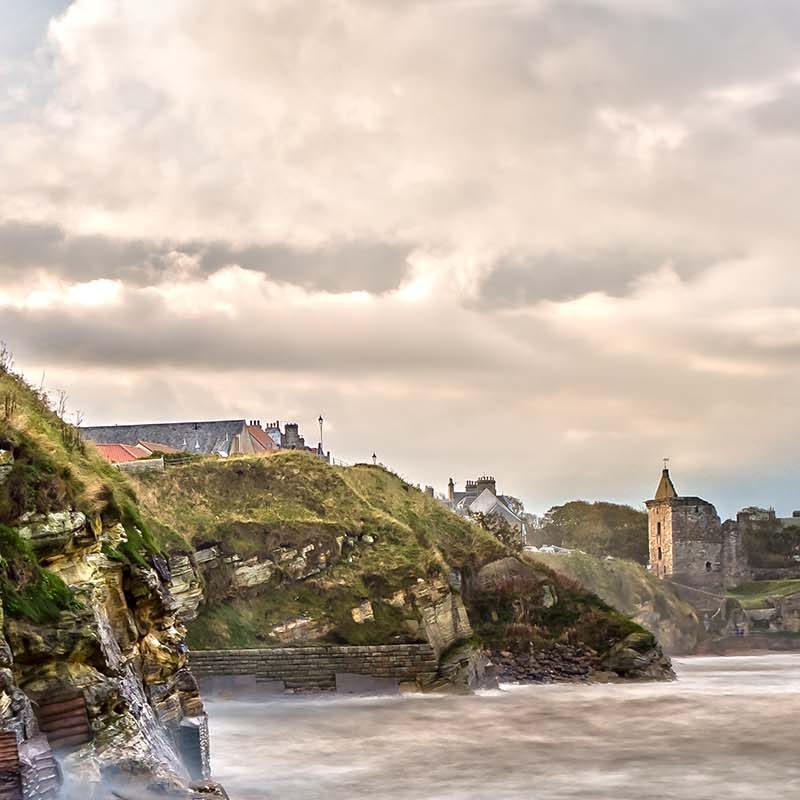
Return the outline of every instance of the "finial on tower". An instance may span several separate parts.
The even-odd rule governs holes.
[[[662,500],[679,497],[676,491],[669,474],[669,458],[664,458],[663,460],[664,466],[661,479],[658,486],[654,500]]]

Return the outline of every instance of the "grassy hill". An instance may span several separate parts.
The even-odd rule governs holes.
[[[245,647],[276,643],[275,628],[301,618],[310,630],[310,641],[381,643],[419,639],[420,603],[415,593],[434,585],[440,595],[451,591],[464,599],[474,627],[483,640],[501,646],[511,631],[543,643],[579,637],[601,649],[642,628],[616,612],[596,596],[557,576],[544,565],[527,566],[523,580],[519,574],[484,591],[479,582],[482,568],[513,555],[489,532],[455,515],[438,502],[377,465],[334,467],[306,453],[283,452],[262,458],[212,459],[158,473],[140,475],[135,478],[142,511],[164,547],[176,554],[214,545],[227,557],[268,561],[276,566],[265,585],[237,590],[219,576],[206,580],[206,601],[197,619],[189,623],[189,643],[195,647]],[[283,567],[286,552],[299,553],[313,544],[315,558],[325,553],[325,567],[306,577],[293,575]],[[375,617],[366,624],[355,621],[352,610],[368,600]],[[551,586],[555,605],[547,607],[545,586]]]

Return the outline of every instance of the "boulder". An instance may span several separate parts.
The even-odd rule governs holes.
[[[670,680],[675,678],[670,659],[665,655],[652,634],[645,632],[631,634],[611,648],[602,660],[601,667],[604,671],[613,673],[620,677],[628,679]]]
[[[365,600],[358,606],[351,609],[351,614],[354,621],[358,624],[362,624],[374,621],[374,613],[371,601]]]
[[[473,631],[466,608],[460,594],[452,592],[448,582],[440,577],[426,581],[420,581],[411,590],[414,606],[420,615],[422,628],[425,637],[438,656],[456,643],[472,637]]]

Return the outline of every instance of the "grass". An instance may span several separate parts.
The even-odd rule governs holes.
[[[234,594],[224,579],[206,587],[210,602],[188,629],[193,646],[252,646],[270,641],[269,632],[277,623],[308,614],[333,626],[332,640],[353,643],[378,643],[408,636],[406,614],[383,601],[397,592],[435,575],[448,575],[453,568],[468,572],[507,552],[491,534],[449,512],[436,501],[379,466],[363,465],[347,468],[333,467],[309,454],[287,451],[264,457],[241,457],[224,460],[208,459],[159,474],[143,473],[133,477],[145,519],[165,551],[182,552],[211,544],[242,557],[274,558],[274,553],[309,545],[339,555],[326,569],[321,587],[312,581],[296,582],[278,574],[268,590]],[[352,621],[351,609],[367,598],[372,602],[376,620],[359,625]]]
[[[123,475],[100,456],[91,445],[82,442],[74,429],[64,423],[48,406],[41,395],[17,376],[0,370],[0,450],[11,452],[12,469],[0,486],[0,585],[5,605],[10,614],[25,617],[37,623],[51,622],[73,602],[69,590],[54,574],[42,568],[35,555],[13,530],[25,513],[43,514],[71,509],[82,511],[93,523],[109,526],[122,523],[128,539],[109,555],[129,564],[144,564],[148,555],[158,552],[159,548],[144,520],[140,517],[132,488]]]
[[[756,609],[768,607],[767,602],[769,598],[778,598],[800,593],[800,580],[790,580],[759,581],[748,582],[730,590],[727,594],[739,601],[745,609]]]
[[[75,610],[80,607],[69,588],[60,577],[40,566],[28,543],[20,537],[15,529],[0,524],[0,592],[3,608],[10,616],[24,618],[38,624],[45,624],[57,621],[62,611]]]
[[[475,614],[476,630],[483,640],[502,643],[511,629],[552,641],[576,638],[600,650],[632,633],[645,633],[641,627],[577,585],[568,584],[543,565],[530,565],[531,592],[480,598],[469,595],[469,580],[486,564],[509,555],[509,550],[487,531],[451,513],[437,501],[379,466],[333,467],[309,454],[287,450],[265,457],[208,459],[162,473],[142,473],[133,477],[145,517],[164,548],[175,551],[215,544],[225,554],[274,560],[276,553],[313,544],[333,556],[325,571],[307,580],[294,580],[277,568],[268,586],[233,591],[224,570],[209,571],[205,605],[189,627],[189,645],[196,648],[254,647],[280,644],[271,629],[301,616],[313,620],[319,631],[317,641],[357,644],[377,644],[410,640],[414,635],[408,621],[418,613],[408,604],[398,609],[387,600],[429,578],[448,578],[453,569],[462,573],[470,615]],[[535,587],[545,581],[558,586],[558,605],[545,609]],[[351,610],[365,600],[371,601],[375,620],[358,624],[353,620]],[[519,625],[519,607],[526,606],[524,625]]]

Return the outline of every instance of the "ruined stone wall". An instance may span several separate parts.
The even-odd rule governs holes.
[[[742,532],[741,527],[737,522],[727,521],[722,527],[722,572],[723,584],[726,588],[736,586],[752,578],[752,573],[749,568],[745,554],[742,547]]]
[[[696,498],[680,498],[679,502],[671,501],[672,521],[673,576],[678,580],[683,580],[697,585],[714,586],[722,584],[722,534],[720,520],[713,505]]]
[[[304,691],[336,690],[336,675],[351,674],[414,683],[423,689],[435,680],[437,673],[437,658],[432,648],[424,643],[380,646],[330,646],[234,650],[206,650],[190,651],[189,666],[197,678],[232,676],[254,676],[257,683],[281,682],[285,690]]]

